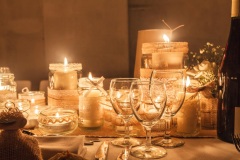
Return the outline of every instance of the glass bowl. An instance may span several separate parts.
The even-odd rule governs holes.
[[[71,133],[77,128],[78,124],[78,116],[76,111],[71,109],[57,108],[50,108],[52,109],[47,109],[40,112],[39,117],[38,115],[39,129],[46,135],[62,135]]]

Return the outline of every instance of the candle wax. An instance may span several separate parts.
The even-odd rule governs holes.
[[[77,79],[78,81],[77,75],[77,71],[71,70],[73,71],[56,71],[54,74],[54,89],[61,90],[72,90],[77,89],[77,82],[78,84]]]
[[[190,134],[193,133],[197,132],[198,127],[200,119],[199,118],[199,103],[198,96],[194,98],[190,98],[192,95],[193,97],[195,93],[186,93],[185,101],[184,102],[180,110],[177,115],[177,132]]]
[[[88,90],[84,91],[82,95],[79,98],[79,115],[81,120],[79,125],[82,127],[86,127],[89,128],[94,127],[99,127],[102,125],[103,121],[103,109],[100,103],[101,99],[101,92],[98,90],[94,89],[90,91]]]

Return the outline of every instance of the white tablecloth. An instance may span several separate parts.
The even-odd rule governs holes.
[[[233,144],[224,142],[218,139],[214,138],[195,138],[193,139],[184,139],[185,143],[186,144],[182,147],[171,149],[167,149],[167,156],[166,156],[160,159],[164,160],[240,160],[240,153],[238,152]],[[97,149],[101,143],[102,142],[94,142],[94,145],[90,146],[87,146],[87,153],[84,157],[90,160],[94,160],[94,154],[96,153]],[[122,150],[122,148],[111,145],[109,145],[108,156],[107,160],[116,160],[116,159],[118,155]],[[129,160],[136,160],[138,159],[131,156],[130,156]],[[110,140],[112,139],[101,138],[101,141],[106,140]]]

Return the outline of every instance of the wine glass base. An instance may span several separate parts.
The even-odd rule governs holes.
[[[113,145],[122,147],[131,146],[136,146],[141,145],[142,142],[138,139],[134,138],[129,138],[127,141],[123,138],[115,138],[117,139],[113,139],[111,142]]]
[[[137,147],[133,147],[130,152],[132,156],[142,159],[156,159],[164,157],[167,153],[167,152],[164,148],[156,146],[148,146],[150,147],[142,146],[135,146]]]
[[[172,138],[166,139],[162,138],[159,138],[152,140],[152,144],[155,145],[160,146],[166,148],[174,148],[183,146],[185,142],[183,140],[176,138]]]

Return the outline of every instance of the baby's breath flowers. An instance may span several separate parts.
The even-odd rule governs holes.
[[[213,95],[215,95],[217,87],[216,84],[217,84],[217,76],[218,68],[220,64],[223,55],[224,49],[219,45],[215,46],[213,43],[207,42],[199,52],[189,52],[188,55],[188,60],[186,63],[187,73],[190,78],[196,80],[200,83],[201,87],[209,84],[212,84],[212,90]]]

